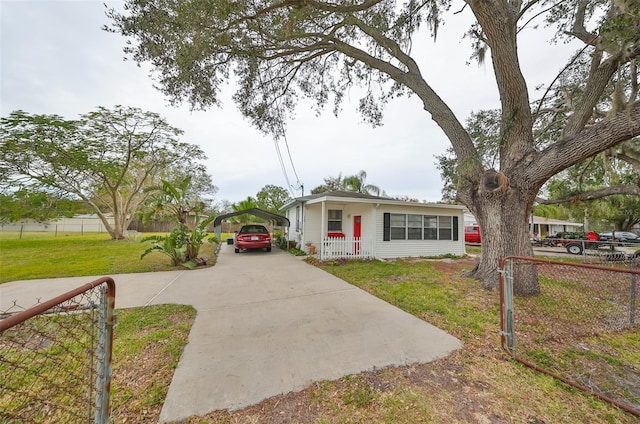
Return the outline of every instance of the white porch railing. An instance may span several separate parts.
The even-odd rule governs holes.
[[[365,259],[374,257],[373,248],[373,239],[350,237],[324,237],[322,243],[320,250],[320,259],[322,260],[342,258]]]

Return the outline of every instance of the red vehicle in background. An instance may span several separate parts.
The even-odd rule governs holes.
[[[481,243],[481,238],[480,229],[479,225],[468,225],[464,227],[464,237],[465,243]]]

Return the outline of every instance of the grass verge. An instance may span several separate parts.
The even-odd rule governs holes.
[[[116,310],[118,321],[114,333],[112,397],[111,401],[112,411],[110,422],[117,423],[128,423],[157,422],[176,367],[185,345],[196,313],[193,307],[181,305],[160,305],[141,308]]]
[[[126,240],[114,241],[106,234],[90,234],[80,235],[76,233],[55,236],[51,233],[24,233],[22,238],[18,238],[18,233],[0,232],[0,284],[8,281],[79,276],[97,276],[127,273],[162,271],[175,269],[166,255],[155,252],[141,260],[140,256],[150,244],[137,240]],[[213,254],[213,246],[205,243],[200,253],[212,258]]]

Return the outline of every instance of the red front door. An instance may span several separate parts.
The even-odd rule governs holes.
[[[360,253],[360,248],[361,226],[361,216],[354,216],[353,219],[353,224],[354,246],[354,254],[357,254],[356,255]]]

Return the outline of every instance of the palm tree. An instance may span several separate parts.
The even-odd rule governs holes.
[[[162,180],[162,185],[148,188],[147,191],[155,192],[149,201],[150,209],[146,214],[145,221],[152,215],[161,216],[169,216],[176,220],[180,224],[187,224],[187,216],[190,208],[189,201],[191,182],[191,176],[186,176],[182,181],[175,185],[166,180]]]
[[[237,203],[232,205],[233,211],[235,212],[254,208],[258,207],[256,199],[250,196],[249,195],[246,199]],[[239,216],[234,219],[232,217],[232,222],[240,223],[242,224],[246,224],[250,222],[254,222],[258,219],[254,215],[244,214]]]
[[[365,184],[365,182],[367,175],[366,171],[360,170],[357,174],[350,176],[345,177],[343,181],[346,190],[359,193],[379,196],[382,190],[378,186],[370,184]]]

